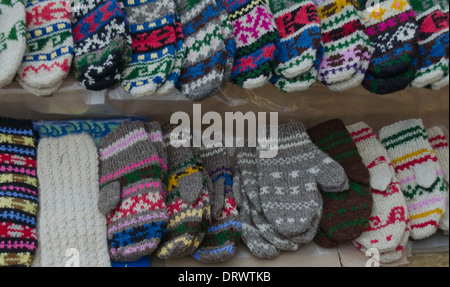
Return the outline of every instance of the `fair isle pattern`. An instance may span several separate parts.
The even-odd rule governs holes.
[[[25,267],[29,267],[35,255],[38,244],[38,237],[36,228],[38,209],[38,189],[36,153],[36,145],[35,132],[31,121],[9,119],[0,117],[0,266],[4,267],[8,266]]]
[[[224,75],[222,80],[222,84],[228,83],[231,76],[236,50],[236,42],[234,36],[232,23],[229,18],[228,15],[225,4],[225,0],[215,0],[220,13],[221,20],[222,26],[221,24],[223,38],[227,54],[227,58],[225,67],[224,71]]]
[[[0,63],[2,63],[2,67],[0,70],[0,88],[1,88],[11,83],[20,65],[21,65],[23,56],[26,50],[26,16],[24,2],[23,0],[0,0],[0,17],[2,20],[2,25],[0,25]]]

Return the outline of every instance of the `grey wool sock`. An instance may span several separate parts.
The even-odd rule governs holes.
[[[312,142],[301,123],[290,123],[278,127],[278,155],[274,158],[258,158],[257,164],[260,189],[259,195],[265,216],[275,229],[288,238],[299,236],[308,230],[313,222],[320,207],[320,196],[319,187],[333,190],[343,185],[347,179],[343,168],[336,162],[317,148]]]

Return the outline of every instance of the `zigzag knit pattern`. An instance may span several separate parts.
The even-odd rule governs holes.
[[[29,267],[35,255],[38,244],[38,238],[36,229],[38,209],[38,187],[36,153],[36,143],[35,132],[31,121],[0,118],[0,266],[4,267],[6,266]]]

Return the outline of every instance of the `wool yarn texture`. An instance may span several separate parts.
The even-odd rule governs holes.
[[[216,0],[216,3],[219,10],[220,15],[223,40],[225,45],[227,58],[226,59],[226,64],[224,70],[224,75],[222,81],[222,85],[228,83],[230,79],[233,67],[235,54],[236,54],[236,43],[233,32],[233,26],[227,12],[225,0]]]
[[[74,42],[74,59],[73,64],[75,77],[86,89],[97,91],[116,86],[120,82],[123,71],[131,56],[131,49],[132,43],[130,33],[122,6],[120,1],[114,0],[107,1],[97,0],[81,0],[72,11],[71,15],[72,23],[72,31]]]
[[[401,188],[406,200],[408,207],[408,212],[411,223],[411,238],[418,240],[428,237],[435,233],[439,225],[440,220],[446,208],[448,197],[448,191],[444,181],[442,170],[438,163],[435,153],[428,140],[428,136],[424,128],[422,120],[418,119],[409,119],[392,124],[381,129],[379,134],[382,144],[386,149],[392,161],[397,178],[400,182]]]
[[[168,218],[165,200],[166,192],[163,185],[164,175],[167,171],[167,165],[163,164],[163,160],[158,153],[158,147],[150,141],[143,122],[131,122],[124,121],[119,127],[101,139],[99,144],[100,196],[98,203],[99,210],[107,216],[107,227],[108,249],[111,260],[123,262],[135,261],[154,252],[158,247],[165,232]]]
[[[26,23],[25,2],[22,0],[0,0],[0,63],[2,63],[2,67],[0,70],[0,89],[11,83],[15,76],[18,69],[22,62],[23,56],[27,48],[26,41]]]
[[[37,220],[39,206],[38,191],[37,164],[36,159],[37,137],[31,121],[27,120],[16,120],[0,117],[0,267],[29,267],[35,257],[36,251],[38,245]]]
[[[100,196],[98,182],[98,156],[96,147],[91,137],[87,133],[77,135],[69,135],[58,138],[45,138],[41,139],[38,146],[37,169],[40,183],[39,194],[40,207],[39,214],[39,228],[38,226],[40,258],[36,258],[38,266],[47,267],[63,267],[68,266],[93,267],[110,267],[110,261],[108,253],[106,234],[106,218],[97,208],[97,203]],[[72,260],[74,256],[78,256],[78,260]]]

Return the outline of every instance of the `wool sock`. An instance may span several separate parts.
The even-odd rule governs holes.
[[[409,217],[411,221],[411,237],[418,240],[430,236],[436,232],[438,226],[447,204],[448,196],[448,192],[434,152],[428,141],[428,137],[421,119],[409,119],[384,127],[380,131],[380,138],[383,145],[387,150],[392,162],[403,193],[406,199]]]
[[[17,120],[0,117],[0,238],[0,267],[10,266],[23,267],[29,267],[34,259],[38,243],[38,237],[36,228],[39,205],[38,194],[37,164],[36,159],[37,135],[30,120]]]
[[[60,86],[61,82],[68,76],[73,56],[73,40],[71,28],[70,10],[68,9],[67,2],[60,0],[41,0],[27,3],[26,8],[27,22],[26,20],[27,34],[27,51],[24,56],[23,61],[17,72],[18,78],[24,83],[23,88],[40,97],[40,93],[35,91],[41,89],[48,89],[56,86]]]
[[[447,72],[442,79],[426,87],[433,90],[439,90],[449,85],[449,76],[448,72]]]
[[[158,156],[157,147],[150,141],[145,129],[144,123],[138,121],[132,123],[125,121],[119,127],[101,139],[99,145],[100,169],[100,189],[99,208],[101,212],[107,216],[109,254],[113,261],[134,261],[144,256],[150,255],[158,247],[165,232],[168,218],[163,181],[163,170],[167,171],[167,166],[161,164],[162,159]]]
[[[26,17],[24,0],[0,0],[0,63],[2,63],[2,67],[0,70],[0,88],[1,88],[11,83],[18,69],[22,62],[23,56],[26,51],[27,46],[26,43]]]
[[[112,87],[119,83],[121,76],[126,64],[131,56],[131,39],[125,16],[120,4],[117,0],[101,1],[103,0],[81,0],[73,11],[71,16],[72,20],[72,31],[74,42],[74,73],[77,80],[87,89],[97,91]]]
[[[53,86],[49,88],[37,88],[27,85],[23,80],[18,77],[16,77],[17,82],[27,91],[32,94],[38,96],[49,96],[51,95],[59,89],[63,83],[63,81],[61,81],[57,83]]]
[[[269,7],[267,0],[246,0],[238,2],[230,0],[225,0],[227,11],[233,26],[234,35],[236,43],[236,52],[233,69],[230,81],[235,84],[246,89],[254,89],[262,86],[268,82],[271,77],[275,62],[276,41],[279,36],[274,19]]]
[[[222,26],[221,24],[223,38],[226,50],[227,58],[222,81],[222,85],[226,84],[230,79],[232,71],[236,49],[236,43],[233,32],[233,26],[226,9],[226,5],[225,0],[216,0],[216,3],[219,10]]]
[[[222,83],[227,55],[222,33],[221,20],[219,10],[214,0],[196,1],[179,0],[177,3],[177,11],[183,26],[183,30],[186,47],[186,57],[180,75],[179,79],[176,85],[183,95],[192,100],[197,101],[212,96],[218,92]]]

